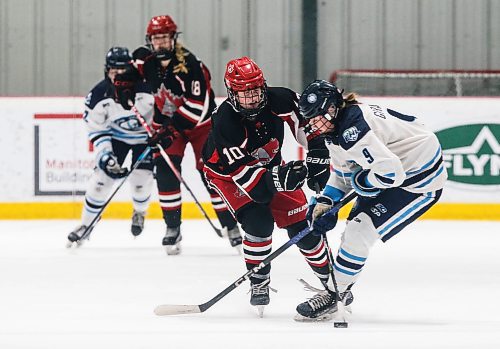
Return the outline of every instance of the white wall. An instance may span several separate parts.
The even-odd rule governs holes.
[[[85,190],[86,182],[92,170],[93,153],[90,153],[83,122],[79,117],[83,111],[83,97],[27,97],[7,98],[0,98],[0,114],[4,122],[0,144],[2,151],[2,164],[0,174],[0,202],[21,202],[80,201],[81,197],[76,192]],[[458,155],[453,149],[446,150],[445,159],[451,170],[464,177],[492,177],[495,183],[489,185],[467,184],[449,180],[441,202],[500,202],[500,185],[498,173],[500,166],[500,98],[414,98],[385,97],[383,98],[364,98],[363,101],[391,106],[400,112],[417,116],[422,120],[435,132],[448,128],[462,125],[485,124],[486,130],[482,134],[481,138],[474,136],[478,141],[460,145],[467,148]],[[201,201],[210,201],[195,170],[191,150],[188,149],[183,166],[183,177]],[[285,160],[298,159],[299,149],[289,133],[284,149]],[[129,195],[127,187],[117,194],[116,201],[128,201]],[[473,153],[467,154],[472,144],[480,146],[482,157]],[[476,159],[474,166],[465,162],[461,164],[456,156]],[[186,192],[183,197],[187,202],[192,200]],[[75,115],[69,118],[58,118],[65,115]],[[38,134],[38,147],[34,140]],[[51,118],[45,118],[47,114],[52,114]]]

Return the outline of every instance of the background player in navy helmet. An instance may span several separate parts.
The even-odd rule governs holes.
[[[86,97],[83,120],[88,131],[88,136],[94,147],[96,167],[87,188],[82,216],[82,224],[71,233],[69,239],[75,241],[79,240],[89,224],[103,206],[108,197],[116,179],[124,177],[128,171],[122,165],[128,153],[132,151],[132,164],[148,146],[146,132],[129,107],[124,108],[120,102],[114,84],[117,74],[125,73],[132,68],[132,58],[127,48],[121,47],[111,47],[108,52],[105,61],[105,78],[96,85]],[[152,156],[145,158],[135,171],[129,175],[134,210],[133,214],[131,231],[134,236],[141,234],[144,226],[144,219],[149,203],[153,179],[152,168],[153,170]],[[122,94],[134,102],[135,106],[148,120],[152,120],[154,100],[147,85],[140,83],[131,88],[130,86],[123,89]]]
[[[179,171],[186,146],[189,142],[193,149],[197,168],[206,187],[206,183],[201,171],[202,167],[201,152],[211,126],[211,114],[215,107],[214,93],[211,87],[210,74],[206,66],[177,40],[177,25],[169,15],[154,16],[148,23],[146,37],[147,45],[137,48],[133,53],[137,68],[143,78],[151,85],[155,99],[155,113],[153,123],[156,134],[150,141],[151,145],[160,142]],[[167,227],[166,234],[162,242],[168,254],[180,254],[181,228],[181,195],[180,182],[159,153],[155,157],[160,204]],[[241,236],[236,222],[222,200],[214,190],[207,187],[215,211],[223,228],[228,236],[231,246],[237,247],[241,246]]]
[[[313,201],[308,211],[308,217],[314,228],[313,232],[325,233],[336,225],[337,217],[325,222],[315,220],[353,188],[359,195],[349,215],[338,252],[334,261],[334,275],[344,302],[352,302],[351,286],[356,282],[367,260],[370,248],[379,240],[386,242],[425,212],[439,200],[447,175],[443,164],[441,147],[436,136],[423,125],[416,117],[404,114],[377,104],[363,104],[358,101],[355,93],[345,95],[335,85],[323,80],[316,80],[307,86],[299,101],[300,111],[314,131],[325,135],[325,142],[334,168],[322,193]],[[326,290],[319,293],[312,299],[300,304],[297,308],[299,319],[306,320],[317,319],[336,310],[333,282],[328,279]]]
[[[297,94],[286,87],[267,87],[262,71],[252,59],[244,57],[228,61],[225,76],[228,98],[217,108],[212,117],[212,129],[204,148],[203,157],[205,163],[204,172],[209,183],[219,193],[240,223],[245,233],[243,243],[244,256],[247,269],[251,269],[257,265],[271,253],[272,235],[275,222],[278,227],[286,229],[291,238],[308,226],[306,219],[307,200],[301,188],[307,177],[308,171],[303,161],[292,161],[285,164],[281,153],[284,137],[285,127],[289,127],[298,142],[309,149],[326,149],[323,141],[315,134],[303,129],[307,122],[299,115]],[[322,236],[308,235],[297,244],[309,265],[321,280],[328,280],[328,270],[327,255]],[[251,277],[251,304],[259,307],[259,311],[262,315],[263,306],[269,303],[270,264]]]

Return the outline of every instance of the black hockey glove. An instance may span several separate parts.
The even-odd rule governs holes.
[[[323,189],[328,181],[330,174],[330,155],[328,149],[312,149],[308,151],[306,158],[306,163],[308,170],[308,175],[307,184],[310,189],[315,191]]]
[[[152,52],[149,47],[145,46],[140,46],[133,52],[132,56],[134,60],[138,60],[145,61],[148,56],[152,55]]]
[[[99,168],[103,170],[108,176],[114,179],[122,178],[126,176],[128,172],[127,168],[122,168],[119,164],[117,159],[113,152],[105,152],[100,158],[98,164]]]
[[[136,69],[131,69],[121,74],[117,74],[115,78],[113,83],[115,88],[115,94],[114,98],[116,102],[120,103],[125,110],[130,110],[134,103],[135,99],[135,88],[136,84],[140,79],[140,75]]]
[[[320,217],[331,209],[335,202],[329,197],[324,195],[320,195],[312,199],[307,212],[306,218],[309,223],[312,230],[311,234],[318,236],[323,235],[327,232],[331,230],[336,226],[338,219],[338,214],[333,215],[328,218],[322,218]]]
[[[268,185],[272,190],[276,192],[287,191],[293,191],[301,187],[304,183],[306,179],[307,175],[307,167],[305,166],[303,161],[293,161],[284,165],[278,166],[274,166],[268,173],[267,181]]]
[[[368,181],[367,177],[370,171],[371,170],[364,170],[360,168],[356,171],[352,173],[352,177],[351,184],[353,188],[360,196],[369,197],[376,197],[381,191],[381,189],[375,187]]]

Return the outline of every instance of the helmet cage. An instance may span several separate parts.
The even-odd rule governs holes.
[[[240,91],[236,91],[229,86],[226,81],[226,88],[229,100],[234,109],[241,114],[242,114],[243,118],[249,119],[253,119],[263,110],[267,103],[267,86],[264,82],[264,85]],[[238,94],[238,92],[247,91],[257,91],[257,89],[260,89],[260,101],[257,107],[253,108],[243,107],[240,102],[241,97]],[[256,96],[252,94],[252,95],[244,98],[252,99]]]

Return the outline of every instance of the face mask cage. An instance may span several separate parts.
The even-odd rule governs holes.
[[[244,119],[254,120],[267,104],[267,86],[265,83],[262,87],[249,90],[247,90],[251,93],[245,93],[245,96],[238,95],[237,91],[235,91],[228,86],[226,86],[227,91],[229,99],[234,109],[242,115]],[[259,102],[257,106],[253,108],[245,107],[241,104],[250,105],[254,101],[257,96],[259,97]],[[260,89],[260,92],[257,90]]]
[[[339,109],[335,109],[334,116],[331,115],[327,113],[324,115],[319,115],[309,120],[308,125],[310,132],[314,132],[317,131],[322,134],[322,133],[334,131],[335,125],[334,121],[337,115]]]
[[[179,34],[179,32],[169,32],[167,33],[155,33],[151,35],[146,35],[146,43],[149,47],[156,57],[157,59],[162,60],[169,60],[173,58],[175,51],[175,47],[177,43],[177,39]],[[158,35],[160,34],[169,35],[168,40],[171,40],[171,49],[169,50],[165,48],[161,48],[157,50],[154,49],[151,38],[152,35]]]

